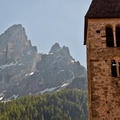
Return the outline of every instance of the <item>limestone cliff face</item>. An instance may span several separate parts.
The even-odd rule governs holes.
[[[86,71],[84,67],[78,62],[74,60],[72,56],[70,55],[69,48],[65,46],[61,47],[58,43],[55,43],[51,48],[49,53],[47,54],[40,54],[37,52],[37,48],[31,45],[31,41],[27,39],[26,33],[24,28],[20,25],[14,25],[8,29],[1,35],[0,36],[0,93],[5,92],[6,97],[10,97],[14,95],[23,96],[21,95],[34,94],[49,92],[59,89],[68,88],[73,88],[86,89]]]
[[[61,46],[57,43],[53,45],[49,53],[47,54],[41,54],[41,60],[37,62],[37,72],[36,72],[31,76],[24,80],[27,82],[22,82],[20,86],[18,91],[21,91],[19,94],[24,95],[22,94],[26,95],[30,93],[32,94],[50,92],[59,89],[63,89],[68,88],[72,89],[73,88],[84,89],[84,91],[87,87],[86,76],[86,70],[77,60],[77,62],[73,59],[71,55],[70,56],[69,48],[65,46],[61,47],[59,47]],[[21,90],[20,90],[22,85],[22,91]]]
[[[38,59],[37,50],[35,46],[34,48],[31,44],[30,40],[28,40],[24,29],[22,26],[23,25],[14,25],[11,27],[3,33],[0,37],[0,82],[1,86],[0,87],[0,91],[5,90],[3,89],[7,90],[6,89],[15,85],[19,85],[19,82],[24,78],[25,74],[30,73],[35,71],[35,67],[36,59]]]
[[[20,25],[14,25],[11,27],[0,36],[0,65],[2,65],[12,61],[16,61],[20,59],[21,57],[26,55],[29,49],[31,49],[32,45],[31,47],[31,44],[29,40],[27,40],[27,38],[24,28]],[[31,52],[36,52],[32,50],[31,50]]]

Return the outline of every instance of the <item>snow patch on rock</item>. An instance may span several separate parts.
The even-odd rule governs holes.
[[[0,96],[0,101],[2,101],[4,97],[3,95],[1,98]]]
[[[9,67],[17,65],[17,61],[16,63],[11,62],[13,63],[5,64],[0,66],[0,70],[1,68],[2,70]]]
[[[4,69],[18,65],[20,66],[24,64],[20,63],[18,64],[17,60],[16,62],[12,62],[8,64],[5,64],[0,66],[0,70],[4,70]]]
[[[71,83],[65,83],[60,87],[62,88],[66,87]]]
[[[71,60],[71,63],[75,63],[75,60]]]
[[[30,76],[34,75],[34,72],[29,73],[25,74],[26,78],[28,76]]]
[[[39,92],[42,94],[47,92],[51,92],[59,88],[59,86],[57,87],[49,88],[45,89],[42,91]]]

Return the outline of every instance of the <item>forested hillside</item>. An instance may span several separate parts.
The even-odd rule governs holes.
[[[4,103],[0,103],[0,120],[86,120],[88,119],[87,100],[87,92],[75,89],[73,90],[67,90],[57,91],[52,93],[41,95],[33,95],[22,97],[16,100],[10,102]]]

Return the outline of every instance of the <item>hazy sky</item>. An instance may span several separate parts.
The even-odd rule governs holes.
[[[50,49],[52,45],[56,42],[60,43],[60,45],[65,45],[69,47],[72,56],[77,60],[79,60],[81,64],[85,66],[86,64],[86,55],[85,46],[83,45],[84,37],[84,17],[87,10],[91,2],[91,0],[0,0],[0,33],[2,33],[9,27],[14,24],[21,24],[25,27],[28,38],[29,39],[31,40],[33,45],[36,45],[40,53],[47,53]]]

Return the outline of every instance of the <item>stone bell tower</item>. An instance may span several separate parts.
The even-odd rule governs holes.
[[[120,0],[93,0],[89,9],[85,17],[85,37],[84,44],[86,45],[87,49],[87,63],[88,83],[88,98],[89,116],[89,120],[120,120]]]

